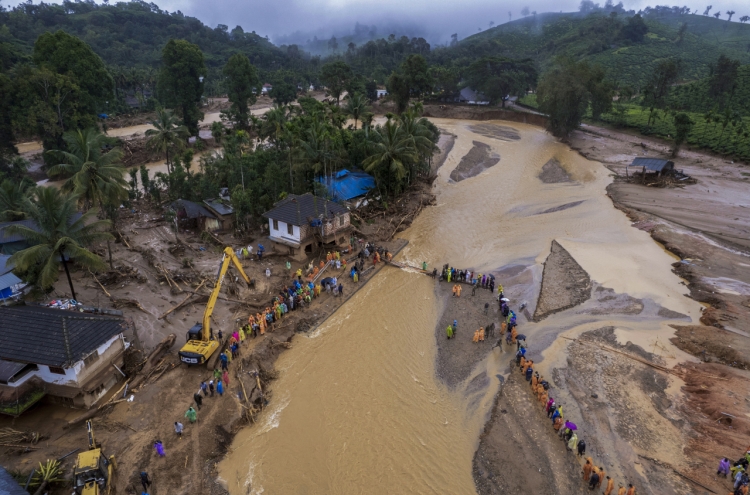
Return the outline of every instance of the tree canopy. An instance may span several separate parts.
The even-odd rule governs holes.
[[[158,92],[160,100],[168,107],[176,109],[191,135],[198,135],[198,122],[204,117],[199,107],[203,93],[203,79],[206,75],[206,69],[203,54],[198,46],[187,41],[174,39],[167,42],[162,51],[162,66],[158,80]]]

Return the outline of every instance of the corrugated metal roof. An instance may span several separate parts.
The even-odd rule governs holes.
[[[221,215],[230,215],[234,213],[233,208],[229,205],[226,204],[222,201],[218,199],[208,199],[203,202],[218,214]]]
[[[334,200],[341,201],[346,201],[363,195],[375,187],[375,181],[372,176],[362,171],[356,171],[341,170],[332,177],[320,177],[316,180],[326,185],[328,192]]]
[[[644,167],[648,170],[659,172],[666,168],[667,169],[671,169],[674,167],[674,163],[671,161],[655,158],[640,157],[636,157],[633,161],[629,166],[632,167]]]
[[[4,255],[0,254],[0,275],[3,275],[13,270],[14,266],[12,264],[8,263],[9,258],[10,260],[10,255]]]
[[[277,220],[293,225],[299,226],[306,225],[310,219],[318,219],[321,215],[325,218],[329,218],[339,214],[348,213],[348,210],[342,206],[334,202],[314,196],[310,192],[303,195],[291,195],[276,204],[273,209],[264,213],[263,216],[270,219]]]
[[[7,273],[0,276],[0,290],[13,286],[22,282],[22,280],[12,273]]]
[[[188,219],[195,219],[201,217],[216,218],[214,214],[212,213],[201,204],[182,199],[179,199],[170,204],[170,207],[177,212],[180,210],[184,209]]]
[[[124,322],[122,318],[84,314],[57,309],[29,306],[0,307],[0,359],[19,362],[57,366],[71,365],[80,360],[112,337],[124,331]]]
[[[0,494],[7,495],[28,495],[28,492],[25,491],[5,469],[4,467],[0,466]]]

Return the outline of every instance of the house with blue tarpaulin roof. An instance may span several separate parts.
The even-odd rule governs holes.
[[[347,201],[365,194],[376,186],[374,178],[370,175],[360,170],[351,171],[344,169],[332,176],[324,177],[320,177],[316,180],[326,186],[329,194],[334,201]]]

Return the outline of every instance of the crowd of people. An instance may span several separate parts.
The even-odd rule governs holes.
[[[620,485],[615,493],[615,480],[606,473],[603,467],[596,466],[592,456],[586,456],[586,442],[578,437],[577,425],[565,419],[562,405],[557,404],[549,394],[550,384],[534,367],[534,361],[526,358],[527,350],[526,336],[518,332],[517,316],[509,307],[509,299],[505,297],[502,285],[498,285],[497,297],[500,315],[499,339],[495,345],[502,348],[503,340],[508,347],[516,346],[515,364],[531,387],[532,392],[550,420],[555,431],[566,445],[567,450],[584,459],[582,478],[591,491],[603,488],[604,495],[635,495],[636,489],[632,484]],[[479,287],[494,292],[496,280],[492,274],[483,274],[468,270],[457,269],[445,264],[440,274],[439,281],[455,282],[452,288],[452,297],[461,297],[461,282],[472,285],[472,296]],[[485,330],[483,326],[474,331],[472,342],[479,343],[494,337],[495,323],[490,323]],[[455,338],[458,328],[458,323],[455,319],[446,329],[447,339]],[[732,469],[747,469],[750,453],[749,447],[747,458],[739,461]],[[747,483],[745,491],[730,495],[747,495]],[[729,463],[726,459],[726,473],[730,471]],[[731,472],[735,479],[741,475]],[[736,467],[744,461],[744,467]],[[426,270],[426,263],[423,263],[423,270]],[[748,475],[744,475],[743,479],[747,481]],[[486,314],[488,304],[484,306]],[[720,471],[725,469],[721,464]]]
[[[720,462],[717,471],[717,476],[723,476],[732,480],[733,484],[733,490],[727,495],[747,495],[750,489],[750,475],[748,472],[748,466],[750,463],[750,447],[748,447],[744,455],[734,462],[730,462],[728,458],[723,458]]]
[[[550,384],[539,372],[534,370],[534,361],[526,358],[526,346],[525,335],[516,335],[513,339],[517,344],[516,361],[516,367],[530,384],[532,392],[552,423],[552,427],[566,445],[567,450],[584,459],[582,474],[583,481],[588,485],[589,490],[597,490],[604,486],[604,495],[614,495],[615,480],[607,474],[602,466],[597,466],[591,456],[586,456],[586,443],[584,439],[578,437],[577,425],[565,419],[562,404],[557,404],[554,398],[549,395]],[[616,495],[635,495],[636,489],[631,483],[626,487],[620,483]],[[512,333],[508,332],[509,338]]]

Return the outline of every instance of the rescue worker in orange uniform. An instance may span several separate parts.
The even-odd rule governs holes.
[[[591,457],[587,457],[586,462],[583,467],[583,480],[587,482],[589,481],[593,468],[594,468]]]
[[[607,481],[607,484],[604,493],[604,495],[611,495],[612,492],[614,488],[614,480],[608,476],[606,477]]]

